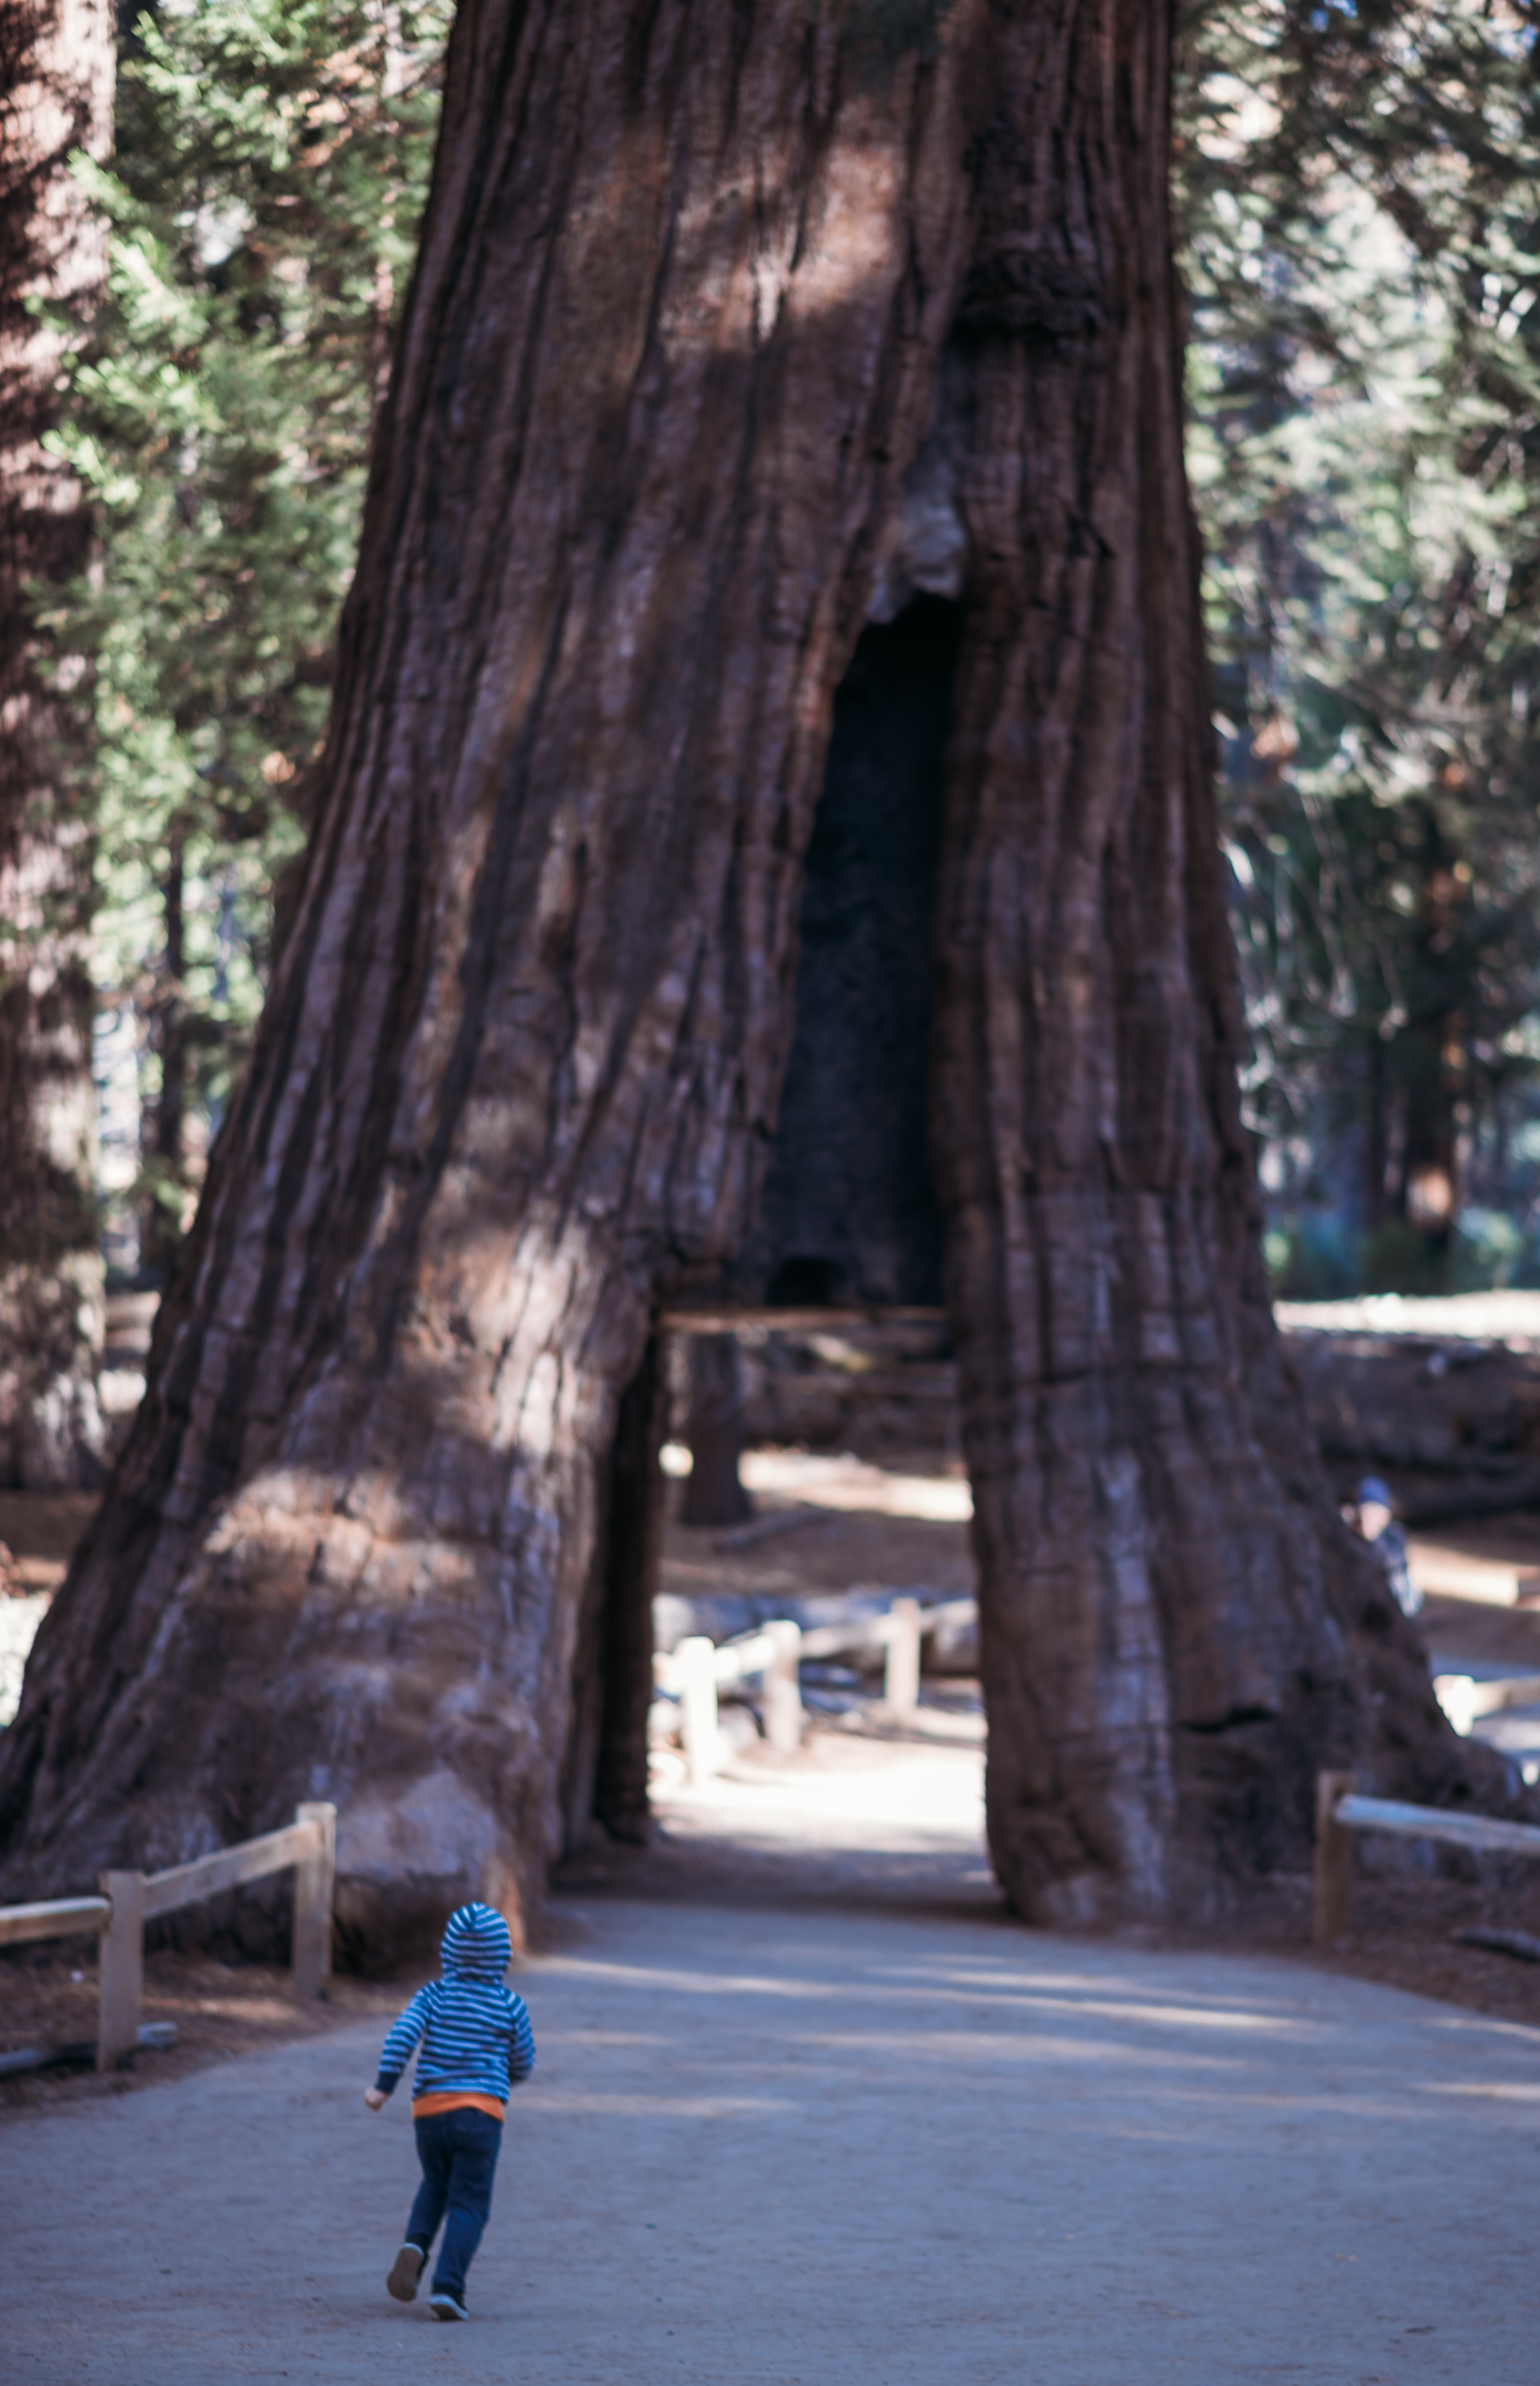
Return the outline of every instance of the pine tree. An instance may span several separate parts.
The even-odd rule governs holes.
[[[1194,291],[1195,458],[1227,759],[1226,806],[1253,1039],[1248,1115],[1265,1137],[1285,1282],[1301,1290],[1345,1288],[1353,1279],[1424,1290],[1472,1276],[1480,1255],[1454,1229],[1473,1192],[1494,1207],[1512,1199],[1511,1139],[1537,1049],[1530,1019],[1540,1001],[1535,817],[1540,760],[1530,707],[1540,598],[1534,499],[1540,463],[1540,128],[1534,8],[1451,0],[1324,8],[1287,0],[1231,0],[1190,11],[1182,108],[1188,267]],[[1516,1230],[1496,1215],[1487,1261],[1513,1262]],[[1335,1233],[1298,1231],[1313,1210]]]
[[[274,900],[303,844],[309,789],[328,715],[338,610],[353,569],[371,427],[382,393],[431,165],[447,5],[264,0],[237,11],[206,3],[141,22],[123,60],[117,155],[84,182],[110,223],[107,297],[73,360],[73,409],[57,445],[96,502],[103,533],[100,574],[72,593],[69,630],[94,657],[98,739],[96,976],[105,998],[132,1001],[144,1029],[141,1265],[148,1281],[163,1280],[191,1211],[207,1147],[244,1061],[269,968]]]
[[[92,884],[91,765],[81,721],[85,664],[75,638],[51,622],[49,600],[86,566],[93,529],[88,504],[55,442],[66,311],[87,316],[99,292],[102,241],[70,167],[75,154],[100,155],[110,134],[112,27],[106,6],[19,0],[0,12],[0,1486],[49,1489],[99,1482],[102,1430],[94,1381],[104,1325],[94,1206],[89,955]]]

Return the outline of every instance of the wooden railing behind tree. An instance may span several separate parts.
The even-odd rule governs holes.
[[[974,1621],[977,1608],[970,1597],[944,1602],[926,1610],[910,1595],[895,1597],[887,1613],[802,1630],[793,1620],[776,1620],[740,1639],[715,1645],[707,1636],[690,1636],[670,1654],[654,1657],[657,1687],[681,1699],[682,1748],[692,1782],[702,1782],[720,1770],[723,1751],[718,1714],[718,1689],[759,1676],[764,1682],[766,1739],[771,1747],[783,1752],[794,1752],[800,1743],[803,1717],[798,1671],[802,1660],[884,1652],[884,1708],[891,1716],[911,1715],[919,1704],[922,1635],[938,1624]]]
[[[1508,1822],[1498,1818],[1424,1807],[1358,1794],[1352,1773],[1330,1771],[1318,1775],[1314,1884],[1314,1935],[1317,1945],[1329,1945],[1341,1937],[1347,1927],[1353,1878],[1353,1833],[1368,1830],[1429,1840],[1479,1852],[1512,1854],[1540,1859],[1540,1827]]]
[[[337,1809],[329,1802],[301,1803],[293,1825],[159,1874],[111,1869],[99,1875],[99,1895],[0,1908],[0,1947],[92,1931],[100,1934],[97,2070],[116,2068],[139,2044],[144,1968],[144,1930],[145,1922],[293,1866],[295,1872],[292,1957],[295,1993],[307,1999],[321,1995],[331,1967]]]

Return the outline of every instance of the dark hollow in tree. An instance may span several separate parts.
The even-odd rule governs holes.
[[[795,1029],[766,1174],[746,1243],[714,1293],[718,1300],[752,1305],[938,1305],[942,1298],[942,1233],[927,1145],[937,873],[959,608],[935,594],[919,594],[889,618],[867,623],[835,697],[825,774],[804,864],[794,1008]],[[751,1513],[737,1473],[742,1447],[742,1372],[736,1343],[727,1335],[689,1337],[687,1438],[694,1461],[680,1509],[688,1526],[732,1526]],[[961,532],[953,509],[938,539],[934,485],[920,530],[931,532],[929,563],[952,585]],[[902,540],[883,578],[891,602],[926,560]]]
[[[63,591],[89,561],[93,521],[70,471],[44,444],[57,421],[63,340],[56,324],[33,312],[35,302],[87,309],[104,271],[104,242],[69,166],[76,150],[100,159],[110,142],[114,21],[103,0],[16,0],[0,10],[0,1487],[44,1490],[99,1485],[103,1433],[94,1381],[105,1325],[93,1187],[92,991],[88,951],[92,890],[88,686],[81,658],[65,652],[45,621],[49,587]]]
[[[994,1863],[1018,1910],[1038,1917],[1196,1914],[1268,1866],[1303,1862],[1314,1767],[1354,1756],[1380,1787],[1446,1797],[1504,1781],[1442,1726],[1417,1649],[1331,1507],[1272,1332],[1233,1072],[1240,1031],[1215,846],[1166,191],[1171,13],[1162,0],[961,1],[891,23],[869,7],[467,0],[454,31],[434,187],[372,474],[313,840],[254,1057],[157,1330],[145,1400],[97,1524],[44,1627],[0,1765],[8,1881],[75,1883],[111,1858],[159,1864],[273,1822],[304,1795],[339,1800],[342,1914],[363,1938],[396,1938],[470,1886],[516,1907],[568,1834],[584,1707],[580,1638],[607,1581],[617,1431],[661,1298],[715,1277],[747,1239],[792,1039],[796,924],[837,688],[920,515],[950,509],[967,546],[941,836],[932,1146],[976,1509]],[[637,1778],[635,1675],[601,1714],[595,1779]],[[645,1551],[656,1469],[624,1527]]]
[[[650,1836],[647,1722],[654,1693],[653,1598],[657,1586],[664,1513],[659,1489],[659,1460],[668,1411],[667,1383],[660,1345],[655,1337],[647,1343],[638,1373],[622,1398],[603,1496],[603,1526],[580,1619],[571,1683],[572,1716],[563,1767],[564,1853],[580,1853],[596,1820],[613,1839],[642,1844]]]
[[[793,1039],[762,1194],[745,1247],[732,1269],[732,1288],[750,1303],[937,1305],[943,1299],[942,1230],[928,1147],[927,1128],[939,867],[947,744],[961,615],[958,605],[933,592],[916,596],[891,619],[866,625],[835,697],[826,772],[804,863]],[[937,568],[951,582],[962,533],[942,471],[922,480],[929,501],[886,569],[885,587],[905,587],[927,531]],[[930,448],[945,467],[945,430]],[[945,512],[955,531],[949,541],[935,517]]]

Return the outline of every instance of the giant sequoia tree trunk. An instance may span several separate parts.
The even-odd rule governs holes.
[[[993,1845],[1006,1888],[1028,1912],[1156,1911],[1302,1845],[1309,1768],[1362,1739],[1370,1693],[1350,1643],[1355,1577],[1283,1388],[1258,1273],[1248,1163],[1234,1112],[1230,961],[1213,861],[1164,202],[1169,10],[1157,0],[966,1],[891,19],[868,5],[466,1],[454,31],[438,166],[344,629],[324,799],[254,1060],[157,1331],[146,1400],[98,1524],[42,1635],[0,1777],[14,1878],[77,1880],[111,1855],[159,1863],[275,1820],[298,1795],[338,1797],[344,1919],[399,1930],[465,1886],[527,1896],[592,1780],[624,1828],[639,1827],[636,1750],[591,1743],[645,1719],[635,1681],[595,1683],[607,1624],[637,1673],[658,1411],[645,1353],[658,1296],[720,1270],[745,1240],[790,1043],[799,891],[839,684],[870,609],[885,616],[948,509],[967,533],[945,825],[936,1100],[988,1649]],[[1425,1677],[1392,1639],[1386,1713],[1436,1752]]]
[[[109,142],[114,21],[103,0],[13,0],[0,11],[0,1485],[46,1490],[99,1483],[102,1428],[94,1381],[104,1325],[92,1182],[94,1117],[91,1066],[92,1000],[87,952],[92,858],[83,771],[81,677],[39,622],[34,584],[64,584],[86,566],[91,523],[73,478],[42,444],[56,418],[61,337],[28,302],[86,302],[103,271],[103,244],[69,168],[72,151],[103,157]]]

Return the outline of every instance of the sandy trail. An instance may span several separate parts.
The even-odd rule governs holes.
[[[525,1971],[541,2067],[514,2104],[491,2230],[471,2277],[473,2324],[452,2329],[388,2302],[381,2287],[415,2178],[405,2098],[372,2120],[360,2104],[379,2032],[357,2025],[119,2099],[16,2121],[0,2135],[0,2191],[11,2287],[1,2365],[7,2380],[195,2386],[229,2380],[620,2381],[839,2381],[1033,2380],[1034,2386],[1240,2386],[1247,2380],[1523,2380],[1534,2372],[1534,2178],[1540,2140],[1540,2034],[1282,1963],[1053,1940],[969,1910],[954,1887],[951,1910],[569,1903],[566,1947]]]

